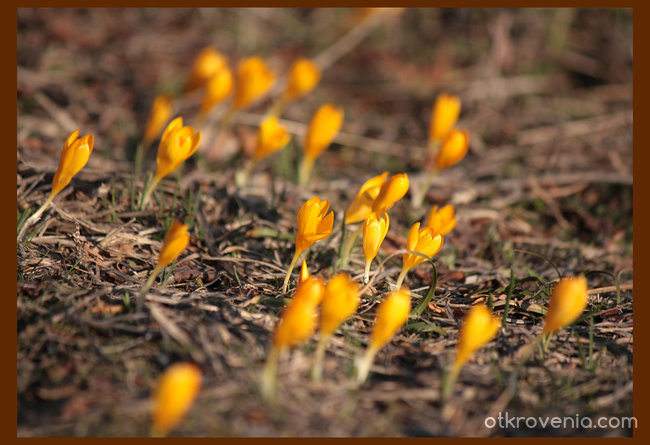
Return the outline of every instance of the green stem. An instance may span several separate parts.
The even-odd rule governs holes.
[[[415,189],[412,198],[411,204],[413,209],[417,209],[421,208],[424,200],[424,198],[439,170],[434,169],[427,175],[423,183],[419,189]]]
[[[284,99],[284,98],[283,94],[277,97],[277,98],[271,106],[266,114],[268,115],[266,116],[275,116],[279,118],[282,114],[287,103]]]
[[[357,383],[360,384],[364,383],[367,378],[371,366],[377,352],[377,349],[371,346],[369,346],[365,353],[363,357],[360,361],[357,367]]]
[[[349,263],[349,258],[352,250],[357,239],[361,233],[363,229],[363,224],[360,224],[359,226],[351,236],[346,239],[341,249],[340,261],[341,267],[347,267]]]
[[[144,150],[147,145],[148,147],[148,141],[143,141],[137,144],[134,159],[134,166],[135,176],[139,176],[141,172],[144,155]]]
[[[299,252],[297,248],[296,250],[293,257],[288,269],[287,273],[285,277],[284,283],[282,288],[282,292],[285,293],[287,292],[288,285],[293,269],[294,269],[299,257],[302,252]]]
[[[27,229],[38,221],[41,217],[43,213],[49,206],[53,200],[56,195],[54,193],[50,193],[50,194],[46,200],[37,210],[37,211],[24,221],[18,233],[17,238],[17,242],[20,242],[24,235]]]
[[[249,177],[252,170],[257,160],[252,159],[248,159],[245,164],[243,168],[239,170],[235,173],[235,184],[239,187],[244,187],[248,182]]]
[[[432,260],[431,263],[433,270],[433,277],[430,286],[426,295],[413,311],[413,314],[418,316],[422,314],[426,309],[433,296],[434,296],[437,285],[437,269],[434,262]]]
[[[311,375],[312,379],[316,382],[320,382],[322,380],[322,376],[323,362],[326,349],[327,343],[329,339],[329,335],[323,335],[321,332],[321,337],[318,343],[317,348],[315,352],[315,360]]]
[[[162,266],[157,265],[153,270],[150,275],[147,281],[141,290],[137,298],[136,303],[136,312],[140,312],[144,304],[146,295],[152,286],[155,279],[159,275],[163,268]]]
[[[265,401],[270,401],[275,398],[277,386],[277,371],[278,363],[281,351],[274,346],[270,351],[265,364],[262,375],[261,388],[261,394]]]
[[[367,284],[369,281],[369,277],[371,262],[373,261],[367,261],[366,259],[364,274],[364,284]]]
[[[463,364],[459,362],[455,361],[452,368],[444,377],[442,382],[441,391],[441,397],[443,401],[447,400],[452,391],[460,371],[462,368]]]
[[[309,157],[303,157],[299,167],[298,178],[299,185],[303,187],[308,188],[311,178],[311,174],[315,161],[316,160]]]
[[[407,274],[408,270],[409,269],[403,268],[402,269],[396,283],[396,289],[400,289]]]
[[[160,181],[161,179],[156,175],[152,181],[147,188],[144,194],[139,207],[139,210],[143,210],[148,202],[153,191]]]

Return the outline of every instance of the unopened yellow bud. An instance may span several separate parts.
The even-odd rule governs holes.
[[[331,335],[335,332],[339,325],[354,313],[358,308],[360,301],[359,288],[357,283],[351,280],[347,274],[336,274],[327,284],[324,294],[321,307],[321,335],[326,337]]]
[[[164,127],[168,122],[172,114],[172,96],[165,94],[159,95],[154,99],[150,113],[145,127],[144,140],[144,145],[147,146],[158,137]]]
[[[429,137],[430,141],[439,141],[444,138],[457,121],[461,110],[461,100],[456,96],[448,94],[440,94],[437,98],[433,107],[431,121],[429,131]]]
[[[207,82],[205,92],[201,106],[200,113],[203,117],[211,110],[226,99],[232,91],[234,82],[232,72],[228,66],[223,66],[225,67],[213,75]]]
[[[271,71],[260,57],[254,56],[243,60],[239,62],[237,72],[237,79],[232,107],[236,110],[239,110],[247,107],[267,93],[275,81],[276,77],[275,73]]]
[[[588,302],[587,283],[585,276],[579,276],[564,278],[558,282],[551,295],[547,313],[543,330],[543,334],[550,334],[571,324],[581,315]]]
[[[363,184],[354,200],[349,206],[345,215],[345,223],[350,224],[362,221],[372,212],[372,205],[388,175],[388,171],[381,174],[370,179]]]
[[[386,212],[399,200],[406,195],[409,188],[409,179],[406,173],[391,176],[381,187],[379,192],[372,205],[372,211],[380,215]]]
[[[184,89],[187,92],[194,90],[203,86],[219,72],[228,66],[227,58],[224,56],[213,47],[206,47],[199,52],[194,61]]]
[[[381,348],[390,340],[406,321],[411,310],[411,300],[409,288],[404,287],[389,294],[379,305],[375,319],[375,323],[372,330],[370,348],[377,350]]]
[[[257,135],[255,149],[253,156],[253,160],[259,160],[283,148],[288,144],[290,137],[285,128],[278,123],[278,118],[274,116],[270,116],[263,120],[259,128]]]
[[[501,325],[501,321],[493,316],[490,310],[484,305],[477,305],[472,307],[468,314],[467,314],[460,330],[456,351],[456,356],[454,366],[457,372],[473,354],[496,335]]]
[[[324,289],[322,279],[309,278],[299,285],[292,300],[284,310],[274,333],[273,340],[273,347],[278,350],[290,347],[301,343],[307,340],[314,333],[317,317],[317,307],[323,297]]]
[[[369,278],[369,274],[370,264],[377,254],[382,243],[387,233],[389,226],[389,221],[388,214],[385,213],[379,218],[376,213],[372,212],[365,220],[363,226],[363,247],[366,265],[365,268],[365,276],[364,281],[367,282]]]
[[[188,245],[190,238],[187,225],[180,222],[176,221],[169,228],[166,233],[159,256],[157,264],[158,267],[164,267],[168,265],[177,258]]]
[[[434,205],[427,218],[425,225],[431,228],[434,234],[446,235],[448,233],[456,226],[456,219],[454,213],[454,207],[450,204],[439,209],[437,205]]]
[[[455,129],[452,129],[444,139],[435,159],[435,167],[439,170],[445,169],[450,167],[461,161],[467,153],[469,144],[469,136],[467,132]]]
[[[317,85],[321,78],[321,72],[317,65],[313,62],[311,60],[302,58],[294,61],[289,70],[288,77],[287,86],[284,93],[285,100],[290,101],[294,100],[310,92]]]
[[[201,137],[201,132],[195,132],[194,128],[190,126],[183,126],[183,122],[182,117],[176,117],[167,127],[161,139],[157,154],[157,163],[156,178],[161,179],[174,171],[197,150]]]
[[[167,368],[159,378],[153,397],[152,433],[157,436],[164,435],[176,427],[189,410],[200,390],[202,378],[201,370],[195,364],[183,362],[174,364]]]
[[[91,134],[79,138],[79,130],[75,130],[66,140],[60,157],[58,166],[52,182],[51,198],[56,195],[69,184],[71,180],[86,164],[93,150],[94,142],[94,136]]]
[[[319,108],[312,118],[306,136],[304,144],[304,154],[306,158],[313,160],[320,156],[325,149],[329,146],[342,125],[344,114],[342,108],[337,108],[330,104],[325,104]]]

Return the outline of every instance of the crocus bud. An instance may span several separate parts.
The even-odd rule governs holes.
[[[152,434],[156,436],[165,435],[175,427],[187,413],[197,396],[201,386],[202,374],[198,366],[191,363],[184,362],[174,364],[167,368],[159,378],[153,397]]]
[[[551,295],[547,313],[543,330],[543,334],[551,334],[574,322],[581,314],[588,303],[587,282],[584,276],[564,278],[558,282]]]
[[[324,285],[322,279],[310,278],[301,283],[298,287],[292,300],[283,311],[281,318],[275,330],[273,338],[273,347],[279,350],[287,348],[301,343],[307,340],[314,332],[317,318],[317,307],[323,297],[324,289]]]
[[[232,107],[236,110],[240,110],[247,107],[255,101],[265,95],[269,90],[275,81],[276,75],[266,65],[264,61],[259,57],[256,56],[244,59],[239,62],[237,72],[237,79]]]
[[[359,362],[357,368],[357,383],[363,383],[367,377],[371,365],[377,352],[391,339],[407,320],[411,309],[411,300],[409,288],[404,287],[393,292],[384,299],[379,305],[375,318],[375,323],[371,334],[370,343],[363,357]]]
[[[437,154],[435,160],[435,168],[439,170],[445,169],[450,167],[461,161],[465,156],[468,150],[469,142],[469,136],[467,132],[455,129],[452,129],[443,140],[440,149]]]
[[[79,138],[79,129],[70,134],[65,143],[60,157],[58,166],[52,182],[52,186],[51,197],[53,197],[69,184],[71,180],[86,164],[93,149],[94,141],[94,136],[89,134]]]
[[[199,52],[194,61],[184,89],[187,92],[202,87],[216,74],[228,66],[227,58],[224,56],[213,47],[206,47]]]
[[[261,122],[257,135],[255,149],[253,156],[253,160],[259,160],[283,148],[288,144],[290,137],[285,128],[278,123],[278,118],[274,116],[269,116]]]
[[[207,82],[205,92],[199,113],[203,116],[207,115],[213,108],[225,100],[230,94],[233,88],[233,81],[234,83],[232,72],[228,66],[224,66],[221,70],[214,74]]]
[[[387,233],[389,226],[389,221],[388,214],[384,213],[380,218],[376,213],[372,212],[365,220],[363,226],[363,247],[365,259],[365,272],[364,281],[368,283],[369,277],[369,271],[371,263],[377,254],[382,243]]]
[[[315,242],[329,236],[332,230],[334,218],[334,212],[327,213],[330,205],[328,200],[321,201],[319,197],[313,197],[303,204],[298,214],[297,218],[298,232],[296,238],[296,250],[301,252],[307,249]]]
[[[299,284],[293,295],[292,301],[301,300],[306,300],[316,307],[320,304],[323,298],[324,284],[322,278],[312,277],[307,277],[299,283]]]
[[[409,288],[404,287],[389,294],[379,305],[376,315],[371,337],[370,348],[377,350],[381,348],[390,340],[406,321],[411,310],[411,300]]]
[[[360,301],[359,288],[357,283],[351,280],[347,274],[338,274],[330,279],[326,286],[321,306],[321,312],[320,323],[321,335],[325,337],[331,336],[336,330],[340,324],[353,314],[358,308]]]
[[[168,265],[178,257],[187,246],[189,242],[190,236],[188,232],[188,226],[180,222],[176,221],[169,228],[166,233],[159,256],[157,264],[158,267],[164,267]]]
[[[156,178],[159,180],[174,171],[197,150],[201,137],[201,132],[195,132],[194,128],[190,126],[183,126],[183,121],[182,117],[178,117],[171,121],[164,132],[161,139],[157,155],[157,165]]]
[[[305,260],[303,260],[298,280],[298,284],[299,284],[306,280],[310,276],[307,265]]]
[[[168,122],[172,113],[172,95],[163,94],[157,96],[154,100],[152,106],[145,128],[144,139],[144,145],[147,146],[158,137],[164,127]]]
[[[345,214],[345,223],[350,224],[362,221],[372,212],[372,206],[373,202],[378,195],[382,185],[386,180],[389,172],[385,172],[370,179],[363,184],[354,200],[349,206]]]
[[[342,125],[344,114],[343,109],[334,107],[332,104],[326,104],[321,106],[312,118],[306,136],[304,144],[304,154],[307,159],[314,160],[321,155],[324,150],[329,146]]]
[[[333,212],[327,213],[329,209],[329,201],[325,200],[321,201],[319,197],[313,197],[303,204],[298,213],[297,219],[298,231],[296,238],[296,244],[295,251],[287,272],[282,289],[286,293],[292,270],[293,270],[301,253],[308,248],[315,242],[328,237],[331,233],[333,225],[334,216]]]
[[[372,205],[372,211],[380,215],[386,212],[399,200],[407,193],[409,186],[409,180],[406,173],[391,176],[381,187],[379,192]]]
[[[461,100],[456,96],[448,94],[440,94],[437,98],[433,107],[431,121],[429,131],[429,137],[430,141],[439,141],[444,138],[457,121],[461,110]]]
[[[287,85],[284,94],[285,100],[292,101],[310,92],[317,85],[321,78],[321,71],[315,63],[308,59],[301,58],[294,61],[289,69]]]
[[[479,349],[493,338],[496,334],[501,325],[501,321],[493,316],[491,312],[485,305],[480,304],[472,307],[463,322],[459,335],[456,351],[456,356],[454,364],[456,374],[469,358]]]
[[[454,209],[453,205],[447,205],[439,209],[437,205],[434,205],[427,218],[425,225],[431,228],[434,234],[446,235],[448,233],[456,226],[456,219],[454,213]]]

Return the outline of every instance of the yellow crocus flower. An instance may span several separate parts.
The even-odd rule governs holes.
[[[58,166],[53,179],[51,192],[46,200],[23,224],[17,236],[17,241],[21,240],[27,228],[31,226],[39,220],[42,214],[49,206],[58,193],[69,184],[72,179],[87,163],[94,146],[94,136],[91,134],[79,137],[80,130],[76,130],[69,135],[64,144],[59,160]]]
[[[171,95],[165,94],[160,94],[154,99],[151,110],[146,123],[143,144],[147,148],[158,136],[164,127],[168,122],[172,114],[172,103],[173,99]]]
[[[317,308],[323,298],[325,287],[321,278],[308,278],[299,284],[293,298],[283,311],[272,337],[272,346],[263,369],[261,392],[265,399],[272,399],[275,393],[277,374],[277,365],[281,354],[287,351],[290,347],[295,346],[309,339],[315,330],[317,318]]]
[[[497,333],[501,325],[501,320],[493,316],[490,310],[484,304],[479,304],[472,307],[466,316],[461,327],[456,348],[456,357],[454,363],[454,369],[453,373],[457,374],[462,367],[476,351],[491,340]]]
[[[343,110],[329,103],[321,106],[314,115],[309,125],[304,144],[304,154],[306,158],[314,160],[321,155],[324,150],[329,146],[342,125],[344,114]]]
[[[187,413],[197,396],[202,382],[202,374],[200,369],[195,363],[181,362],[172,365],[165,370],[158,380],[152,399],[153,407],[151,436],[163,436],[176,427]]]
[[[308,183],[311,173],[315,161],[331,143],[341,126],[344,118],[344,112],[342,108],[338,108],[333,105],[328,103],[321,106],[314,115],[311,120],[305,138],[303,148],[304,156],[301,163],[299,173],[299,182],[304,185]]]
[[[389,178],[381,187],[377,196],[373,202],[372,207],[372,211],[380,215],[386,212],[399,200],[406,195],[409,188],[409,179],[406,173],[397,174]]]
[[[269,90],[275,81],[276,77],[275,73],[268,68],[263,59],[257,56],[253,56],[240,61],[237,70],[237,78],[232,106],[233,110],[240,110],[247,107],[255,101],[265,95]]]
[[[433,106],[431,120],[429,130],[429,139],[431,142],[440,141],[444,138],[457,121],[461,110],[461,100],[456,96],[443,93],[438,96]]]
[[[206,116],[214,107],[224,101],[230,94],[232,92],[234,81],[232,72],[228,66],[225,66],[212,76],[207,82],[205,91],[199,114],[202,117]]]
[[[454,213],[454,206],[450,204],[439,209],[437,205],[434,205],[427,218],[425,225],[432,228],[434,234],[446,235],[456,226],[456,219]]]
[[[182,117],[177,117],[169,123],[163,134],[158,148],[157,157],[157,167],[155,176],[148,188],[144,193],[141,205],[142,209],[146,204],[151,194],[161,179],[174,171],[197,150],[201,137],[201,132],[195,132],[194,128],[190,126],[183,126],[183,121]]]
[[[430,258],[437,254],[443,244],[443,237],[439,234],[435,234],[431,228],[426,226],[420,230],[420,223],[416,222],[410,229],[407,239],[407,250],[423,254]],[[403,257],[403,266],[396,285],[399,289],[408,271],[426,260],[423,256],[406,252]]]
[[[557,283],[551,295],[547,313],[543,330],[543,334],[551,334],[573,323],[583,312],[588,302],[587,283],[585,276],[565,277]]]
[[[187,80],[184,89],[185,93],[204,86],[216,74],[225,68],[228,64],[227,58],[213,47],[206,47],[201,50],[194,60]]]
[[[452,129],[443,140],[440,148],[435,158],[435,168],[438,170],[446,169],[461,161],[467,153],[469,144],[469,136],[467,132],[455,129]]]
[[[311,92],[321,79],[321,72],[319,68],[311,59],[301,58],[294,61],[289,69],[287,85],[283,95],[285,101],[292,101]]]
[[[296,236],[296,243],[295,252],[287,273],[282,290],[286,292],[291,273],[301,253],[307,249],[315,242],[329,236],[332,230],[334,218],[333,212],[327,213],[330,205],[328,200],[321,201],[319,197],[316,196],[305,202],[299,211],[297,218],[298,232]]]
[[[146,294],[151,287],[155,279],[159,275],[163,268],[172,263],[189,244],[190,236],[187,225],[177,221],[175,221],[168,229],[164,238],[160,253],[155,267],[151,273],[147,281],[141,290],[137,298],[136,311],[140,311],[145,300]]]
[[[52,198],[68,185],[71,180],[86,164],[93,150],[94,144],[94,136],[91,134],[79,138],[79,130],[75,130],[67,139],[64,145],[62,153],[60,157],[58,167],[53,178],[51,194]]]
[[[365,259],[365,264],[364,281],[366,284],[369,280],[369,272],[372,261],[376,256],[389,228],[389,218],[387,213],[384,213],[380,218],[376,213],[372,212],[365,220],[363,226],[363,247]]]
[[[359,306],[360,300],[359,287],[357,283],[351,280],[347,274],[342,273],[336,275],[330,279],[326,286],[321,306],[320,328],[321,336],[327,338],[334,334],[339,325],[355,312]]]
[[[351,280],[347,274],[338,274],[330,279],[326,286],[321,306],[320,323],[320,337],[316,352],[315,364],[312,370],[312,376],[317,381],[321,379],[322,371],[322,363],[328,340],[334,333],[340,325],[356,311],[360,303],[360,298],[359,287],[357,283]]]
[[[379,305],[377,311],[369,345],[357,369],[357,379],[358,383],[363,383],[368,375],[369,369],[377,352],[391,339],[407,320],[411,309],[411,301],[410,292],[407,286],[393,292],[384,299]]]
[[[363,184],[354,200],[348,207],[345,214],[345,224],[351,224],[363,221],[372,211],[372,205],[388,175],[388,172],[385,172],[370,179]]]
[[[187,225],[176,220],[169,228],[166,233],[157,263],[157,267],[164,267],[168,265],[178,257],[187,246],[189,244],[190,236]]]
[[[256,140],[255,149],[252,160],[257,161],[285,147],[290,140],[290,136],[287,132],[285,128],[278,123],[278,118],[274,116],[270,116],[263,120],[259,127]]]

